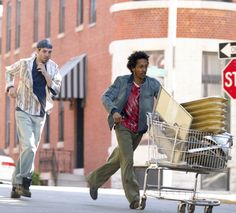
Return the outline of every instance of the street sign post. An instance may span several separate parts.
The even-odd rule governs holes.
[[[231,98],[236,99],[236,59],[233,59],[227,64],[222,73],[223,75],[223,87],[224,89],[228,94]]]
[[[234,58],[235,57],[236,59],[236,42],[230,42],[226,43],[220,43],[219,46],[219,53],[218,55],[220,59]]]

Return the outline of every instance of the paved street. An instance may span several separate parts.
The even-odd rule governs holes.
[[[16,199],[10,199],[9,194],[11,189],[10,185],[0,185],[0,213],[23,213],[27,212],[32,213],[92,213],[111,213],[109,212],[118,213],[138,212],[153,213],[177,213],[177,202],[174,201],[160,200],[152,198],[148,198],[146,207],[144,211],[136,210],[130,210],[127,202],[125,198],[122,190],[106,189],[99,189],[99,196],[97,201],[92,201],[88,193],[88,188],[71,187],[52,187],[32,186],[33,197],[30,199],[26,198]],[[222,204],[218,207],[214,207],[213,212],[216,213],[232,213],[236,211],[236,204]],[[203,207],[196,207],[195,213],[203,213]]]

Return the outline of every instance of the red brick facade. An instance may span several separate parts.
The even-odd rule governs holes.
[[[85,104],[84,111],[84,164],[85,174],[103,163],[108,155],[107,149],[111,144],[111,135],[106,120],[107,115],[101,103],[100,98],[103,92],[111,82],[112,58],[109,52],[109,46],[112,41],[125,39],[148,38],[166,38],[168,35],[168,8],[159,8],[124,10],[110,13],[110,7],[115,3],[128,2],[124,0],[107,0],[97,1],[96,6],[96,22],[93,26],[89,24],[89,0],[84,0],[84,21],[82,30],[76,30],[76,0],[66,1],[65,18],[65,31],[64,35],[59,35],[59,1],[52,0],[51,28],[51,34],[50,38],[54,46],[52,59],[61,66],[73,57],[85,53],[87,54],[87,83]],[[28,57],[34,51],[33,36],[33,0],[27,0],[21,1],[21,19],[20,48],[15,50],[14,46],[15,36],[15,1],[12,0],[3,0],[2,47],[2,63],[0,83],[0,110],[2,114],[0,117],[0,147],[4,147],[5,141],[5,128],[6,124],[5,119],[5,100],[4,87],[5,83],[4,76],[4,67],[24,57]],[[235,39],[236,31],[236,11],[209,9],[199,9],[179,8],[177,14],[177,38]],[[76,110],[75,106],[68,101],[65,101],[65,112],[64,149],[74,151],[75,141],[75,119]],[[51,148],[55,148],[58,141],[58,103],[56,100],[54,110],[51,115],[50,137]],[[9,1],[12,3],[12,28],[11,40],[12,44],[10,52],[6,52],[5,48],[6,38],[6,3]],[[45,0],[40,0],[39,30],[39,39],[43,39],[45,34]],[[11,113],[10,117],[11,137],[9,149],[9,154],[16,158],[18,154],[13,153],[15,132],[14,127],[14,104],[11,100]],[[41,147],[44,142],[44,138],[42,138]],[[36,164],[36,169],[38,165],[38,158]]]
[[[236,24],[233,20],[236,18],[236,13],[231,11],[218,10],[198,9],[184,9],[180,8],[182,9],[178,9],[177,26],[177,37],[192,38],[198,38],[221,39],[225,39],[234,40],[236,32]]]

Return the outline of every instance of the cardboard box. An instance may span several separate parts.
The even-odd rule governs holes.
[[[158,95],[155,107],[154,108],[154,112],[158,113],[159,117],[160,115],[160,120],[164,121],[165,122],[171,126],[175,126],[180,127],[184,129],[189,129],[191,125],[193,117],[176,101],[174,99],[166,90],[162,87]],[[178,134],[178,138],[184,140],[185,140],[187,135],[187,131],[182,131],[180,130]]]

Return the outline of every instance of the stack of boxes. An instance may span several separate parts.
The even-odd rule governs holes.
[[[220,134],[226,131],[226,104],[227,100],[221,97],[208,97],[200,99],[180,104],[191,114],[193,118],[191,126],[191,129],[199,130],[199,131],[217,134]]]

